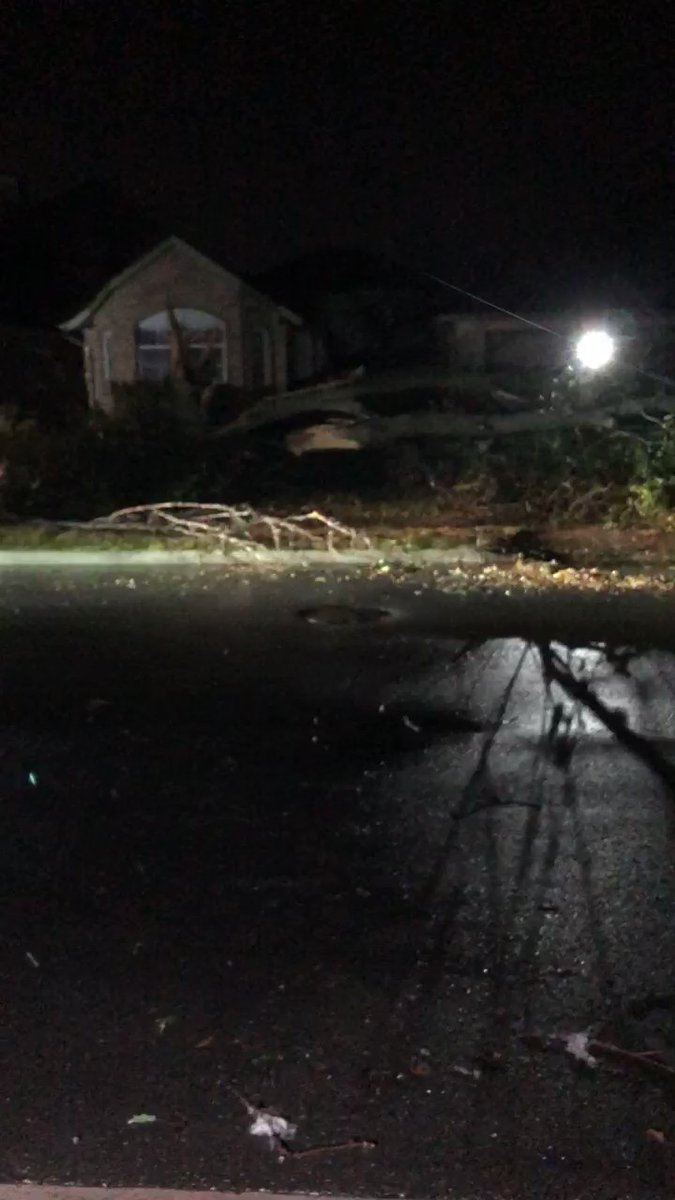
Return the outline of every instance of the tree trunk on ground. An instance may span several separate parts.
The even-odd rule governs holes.
[[[357,450],[399,439],[437,437],[470,438],[480,439],[523,433],[547,432],[564,428],[578,428],[613,429],[620,417],[640,416],[648,412],[670,413],[675,411],[675,397],[659,396],[643,400],[622,400],[604,407],[589,410],[553,409],[514,413],[467,416],[451,413],[415,412],[389,417],[373,415],[365,419],[337,420],[313,425],[286,435],[287,448],[295,455],[328,450]]]
[[[478,439],[532,432],[544,432],[565,428],[613,429],[618,419],[655,413],[675,413],[675,393],[660,392],[646,397],[630,397],[614,388],[612,395],[589,387],[568,399],[563,396],[542,403],[496,387],[494,378],[450,375],[437,371],[417,371],[411,374],[341,380],[267,397],[213,434],[218,439],[271,424],[324,412],[331,414],[329,418],[288,434],[285,443],[295,455],[326,450],[355,450],[399,439],[446,437]],[[400,402],[406,392],[411,411],[388,416],[367,409],[368,398],[397,396]],[[475,401],[483,397],[502,407],[502,412],[469,413],[455,409],[469,398]],[[436,406],[419,408],[422,394]]]

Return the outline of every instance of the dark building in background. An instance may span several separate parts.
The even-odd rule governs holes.
[[[433,317],[442,311],[448,293],[423,274],[356,246],[330,248],[292,260],[256,277],[257,285],[272,294],[286,296],[287,302],[304,314],[323,347],[325,371],[336,372],[362,366],[369,371],[399,369],[435,360]]]

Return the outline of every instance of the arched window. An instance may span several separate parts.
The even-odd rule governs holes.
[[[223,322],[209,313],[190,308],[177,308],[172,310],[159,312],[140,321],[136,328],[136,366],[138,380],[160,381],[173,376],[181,376],[196,384],[202,385],[227,379],[227,348],[225,327]]]

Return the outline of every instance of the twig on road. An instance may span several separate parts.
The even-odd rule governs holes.
[[[378,1146],[375,1141],[364,1139],[351,1139],[341,1143],[322,1145],[299,1151],[290,1147],[284,1148],[284,1154],[293,1157],[295,1160],[321,1156],[353,1149],[374,1149]]]
[[[675,1069],[660,1061],[654,1051],[631,1051],[607,1042],[589,1039],[586,1046],[589,1054],[596,1058],[603,1058],[620,1062],[628,1066],[637,1066],[661,1081],[675,1086]],[[547,1036],[533,1033],[521,1034],[521,1040],[531,1048],[546,1051],[569,1053],[567,1038],[559,1035]]]

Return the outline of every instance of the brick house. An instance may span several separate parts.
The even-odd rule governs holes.
[[[191,372],[201,384],[222,383],[253,396],[283,391],[311,376],[314,371],[312,338],[301,317],[260,292],[177,237],[171,236],[110,280],[76,315],[60,324],[62,332],[82,339],[86,384],[91,407],[113,412],[115,385],[143,380],[160,381],[175,373],[175,331],[177,322]]]

